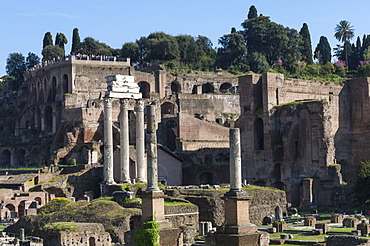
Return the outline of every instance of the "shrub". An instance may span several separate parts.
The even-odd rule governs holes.
[[[153,221],[147,221],[149,222],[144,222],[142,225],[142,229],[136,230],[134,236],[134,242],[136,246],[159,246],[158,240],[159,236],[159,232],[158,227],[159,229],[159,225],[157,222]]]

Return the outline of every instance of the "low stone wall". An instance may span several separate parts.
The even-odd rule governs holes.
[[[224,213],[225,209],[223,200],[221,199],[228,190],[205,190],[201,189],[191,190],[181,189],[180,192],[184,197],[185,199],[198,206],[199,210],[199,221],[211,221],[214,227],[222,224],[224,220]],[[254,188],[246,189],[247,194],[253,197],[250,202],[250,210],[249,210],[251,222],[258,225],[262,224],[263,218],[267,215],[275,213],[275,207],[278,205],[283,208],[283,211],[286,212],[286,204],[287,206],[286,196],[284,191],[270,189],[268,188],[256,187]]]
[[[370,246],[370,243],[368,239],[356,237],[357,236],[331,236],[327,238],[327,241],[326,246],[355,246],[359,245],[364,246]]]

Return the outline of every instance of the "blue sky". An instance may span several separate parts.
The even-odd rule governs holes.
[[[127,0],[73,0],[56,1],[44,0],[0,0],[1,11],[0,20],[0,76],[5,74],[6,59],[10,53],[17,52],[26,56],[29,51],[41,56],[42,42],[44,35],[48,31],[52,33],[54,39],[57,32],[63,32],[69,41],[65,49],[69,53],[73,28],[78,27],[81,38],[92,37],[115,48],[120,48],[124,42],[132,42],[141,37],[156,31],[163,31],[171,35],[188,34],[194,36],[201,35],[209,37],[216,47],[220,37],[230,32],[231,28],[241,29],[240,25],[246,18],[250,6],[255,5],[259,14],[270,16],[271,20],[282,25],[299,30],[304,22],[308,24],[314,49],[322,35],[328,38],[332,48],[338,43],[333,37],[335,25],[342,20],[349,20],[355,29],[355,35],[361,37],[365,34],[370,34],[370,26],[366,20],[370,8],[370,1],[358,0],[347,1],[341,0],[332,1],[318,0],[305,1],[289,0],[256,0],[252,1],[246,0],[189,0],[185,1],[167,0],[143,0],[139,1]]]

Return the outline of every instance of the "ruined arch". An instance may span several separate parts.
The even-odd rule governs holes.
[[[232,89],[232,84],[227,82],[222,84],[221,84],[220,88],[220,92],[223,93],[231,92],[230,91],[231,87]]]
[[[167,114],[175,114],[175,105],[173,103],[169,102],[164,102],[161,106],[161,111],[162,115]]]
[[[70,93],[71,91],[69,87],[68,76],[67,74],[64,74],[62,78],[62,93],[63,95],[67,93]]]
[[[264,129],[263,120],[260,118],[256,118],[254,122],[254,142],[255,150],[264,150]]]
[[[274,166],[272,173],[272,178],[279,180],[281,179],[281,165],[280,163],[276,163]]]
[[[44,111],[44,119],[45,131],[47,132],[51,132],[53,129],[53,125],[52,108],[49,106],[47,106]]]
[[[25,207],[26,200],[24,200],[20,202],[18,206],[18,218],[20,218],[24,216],[25,214],[26,205]]]
[[[142,97],[145,98],[150,98],[150,84],[148,82],[144,81],[140,81],[138,84],[140,88],[140,92],[142,93]]]
[[[6,216],[4,216],[8,219],[14,218],[18,217],[16,215],[16,209],[14,205],[12,204],[9,204],[5,205],[5,209],[6,208],[9,210],[7,211],[6,212]]]
[[[25,157],[26,151],[24,149],[20,149],[15,152],[16,164],[15,162],[16,167],[26,166],[25,165]]]
[[[56,94],[57,80],[55,76],[52,79],[51,84],[49,90],[47,101],[48,102],[54,102],[56,97]]]
[[[0,155],[0,168],[3,168],[10,167],[11,163],[11,152],[8,150],[3,150]]]
[[[223,125],[223,119],[221,118],[216,118],[216,123],[220,125]]]
[[[178,123],[174,120],[169,120],[166,124],[166,140],[167,146],[171,151],[175,151],[176,149],[176,141],[177,135],[176,135]],[[176,130],[176,133],[175,131]]]
[[[181,88],[180,83],[176,80],[172,82],[171,85],[171,90],[173,94],[176,93],[177,93],[181,92]]]
[[[208,83],[202,85],[202,92],[203,94],[208,93],[214,93],[214,86],[212,84],[208,82]]]

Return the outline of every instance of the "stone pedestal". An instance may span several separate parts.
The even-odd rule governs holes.
[[[315,226],[316,222],[316,218],[311,216],[307,217],[304,219],[304,226]]]
[[[331,223],[336,223],[341,224],[343,221],[343,216],[340,214],[332,214],[331,217]]]
[[[159,221],[165,220],[164,213],[164,197],[165,197],[163,192],[159,190],[160,191],[154,191],[144,192],[139,196],[142,200],[142,221],[152,220]]]
[[[231,246],[268,246],[269,244],[269,234],[265,232],[253,232],[255,233],[233,234],[218,234],[214,236],[207,236],[206,239],[206,245],[209,246],[226,246],[224,245]]]
[[[256,232],[258,229],[258,227],[250,222],[249,215],[249,201],[252,198],[244,192],[227,192],[223,198],[225,205],[225,219],[227,222],[225,229],[225,234],[234,234],[250,232]]]
[[[322,229],[324,235],[325,234],[329,231],[329,225],[326,223],[318,223],[315,225],[315,229]]]

